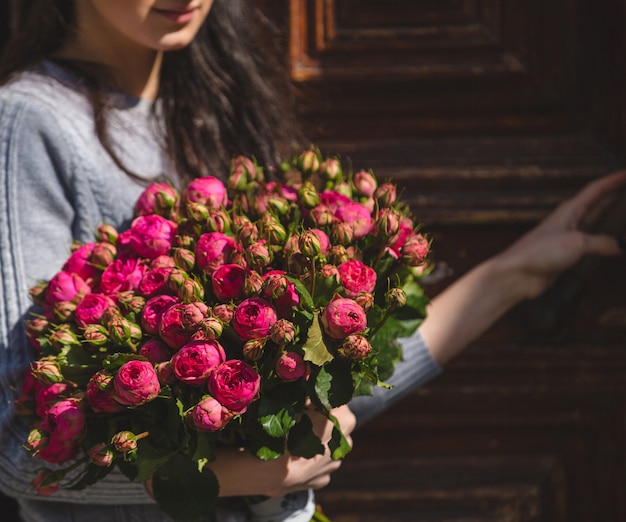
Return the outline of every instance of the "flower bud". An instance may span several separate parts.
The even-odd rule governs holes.
[[[26,333],[29,340],[38,351],[41,349],[39,338],[45,336],[49,329],[50,325],[49,321],[44,317],[39,317],[37,316],[32,319],[26,321]]]
[[[297,163],[298,168],[305,176],[310,175],[319,171],[320,167],[320,161],[318,155],[314,150],[308,150],[303,152],[298,156]]]
[[[253,270],[247,270],[244,279],[244,291],[245,295],[249,297],[258,295],[261,291],[263,284],[263,280],[261,275],[257,272]]]
[[[79,345],[80,343],[76,334],[71,328],[70,324],[62,324],[48,337],[52,345],[57,351],[61,351],[65,346],[74,345]]]
[[[329,261],[335,265],[339,265],[351,259],[346,248],[342,245],[334,245],[331,249],[329,256]]]
[[[91,263],[98,268],[103,269],[110,265],[114,261],[117,254],[117,248],[112,244],[108,242],[99,242],[95,244],[92,252],[90,258]]]
[[[353,334],[348,336],[338,351],[340,355],[356,361],[364,359],[371,351],[371,346],[368,340],[361,335]]]
[[[342,169],[341,162],[336,158],[328,158],[321,163],[319,169],[323,179],[334,184],[340,182],[342,178]]]
[[[310,216],[316,226],[324,226],[331,225],[336,219],[334,214],[328,206],[323,204],[320,204],[311,209]]]
[[[215,232],[225,233],[231,231],[231,220],[228,214],[224,209],[220,208],[218,209],[212,208],[209,210],[209,214],[206,221],[206,227],[208,231]]]
[[[196,224],[205,224],[209,215],[209,211],[206,205],[202,203],[194,202],[188,202],[185,206],[185,214],[188,219],[192,222]]]
[[[83,337],[87,343],[93,346],[98,347],[106,345],[109,341],[108,330],[107,328],[101,325],[94,324],[90,324],[84,329],[83,333]]]
[[[285,319],[280,319],[271,327],[269,335],[271,340],[277,344],[283,346],[290,343],[294,340],[295,336],[295,326],[289,321]]]
[[[177,268],[175,268],[170,271],[167,282],[167,286],[171,291],[176,293],[182,287],[185,282],[189,277],[185,271]]]
[[[39,472],[31,482],[31,486],[36,490],[37,495],[42,496],[49,496],[56,492],[58,489],[60,481],[64,478],[65,472],[61,471],[53,471],[45,469]]]
[[[40,451],[44,449],[48,446],[49,440],[49,433],[39,428],[33,428],[29,433],[25,442],[25,446],[29,451],[36,452]]]
[[[354,235],[353,228],[351,224],[347,222],[338,222],[333,225],[331,231],[331,239],[334,244],[344,245],[346,246],[352,243]]]
[[[262,268],[268,266],[271,262],[271,256],[267,244],[265,240],[261,240],[247,247],[244,254],[247,264],[252,268]]]
[[[52,358],[42,358],[31,363],[31,373],[41,384],[48,385],[63,382],[64,378],[57,363]]]
[[[374,304],[374,297],[372,293],[362,292],[353,298],[366,312],[370,310]]]
[[[43,305],[46,301],[45,297],[48,284],[47,282],[41,282],[29,288],[29,295],[33,303],[39,305]]]
[[[194,236],[186,234],[180,234],[175,236],[174,246],[182,248],[193,249],[195,244],[195,240]]]
[[[135,451],[137,448],[137,436],[133,432],[127,431],[121,431],[114,435],[111,442],[114,446],[116,450],[122,453],[127,453]]]
[[[377,188],[377,181],[375,177],[372,172],[361,170],[354,174],[352,181],[355,189],[358,193],[365,197],[369,198],[373,196]]]
[[[406,305],[407,299],[406,294],[403,289],[396,287],[391,289],[385,293],[385,301],[388,307],[393,310],[400,308]]]
[[[376,230],[379,237],[386,241],[387,240],[397,235],[400,229],[401,214],[397,210],[390,208],[383,208],[380,212],[376,221]]]
[[[287,233],[283,225],[274,217],[268,213],[262,217],[260,227],[263,235],[270,244],[283,244],[287,237]]]
[[[173,257],[176,267],[189,272],[193,270],[195,263],[195,255],[193,251],[188,249],[178,247],[174,249]]]
[[[134,294],[134,292],[130,291],[128,292],[121,292],[117,294],[118,304],[120,308],[121,313],[126,316],[133,314],[138,314],[142,311],[145,306],[146,300],[144,297]]]
[[[119,315],[117,315],[108,322],[108,331],[110,339],[116,344],[122,346],[129,346],[131,339],[131,324],[127,319]]]
[[[337,184],[336,184],[333,190],[336,192],[349,198],[352,198],[352,188],[350,184],[346,182],[342,182]]]
[[[384,208],[389,207],[396,201],[396,186],[391,183],[384,183],[376,189],[374,196],[380,208]]]
[[[289,201],[282,197],[276,196],[270,196],[267,201],[268,206],[270,211],[280,216],[285,216],[289,212],[290,206]]]
[[[410,266],[419,266],[423,264],[429,252],[430,245],[428,239],[421,234],[410,234],[401,249],[402,257],[408,264]]]
[[[259,238],[259,231],[257,227],[253,223],[248,221],[249,222],[243,222],[237,230],[237,238],[240,243],[245,247],[255,244]]]
[[[261,291],[262,297],[271,300],[277,299],[283,296],[287,290],[289,281],[287,279],[283,274],[277,273],[271,273],[266,276]]]
[[[316,233],[311,230],[306,230],[300,235],[299,242],[299,248],[302,253],[307,256],[314,258],[318,256],[321,252],[321,242],[319,237]]]
[[[232,159],[230,165],[230,172],[227,184],[234,191],[245,191],[250,183],[258,179],[257,168],[253,160],[245,156],[239,156]]]
[[[200,282],[193,278],[188,277],[178,289],[177,291],[177,295],[180,300],[185,303],[189,303],[198,301],[202,301],[204,298],[204,288]]]
[[[109,243],[115,246],[119,234],[117,230],[113,226],[106,224],[101,224],[97,229],[96,236],[100,241]]]
[[[159,381],[162,385],[168,385],[172,384],[177,381],[177,378],[171,361],[166,361],[157,364],[155,368],[156,373]]]
[[[60,301],[53,304],[53,312],[56,318],[62,321],[67,321],[72,315],[76,309],[76,303],[69,301]]]
[[[265,343],[265,339],[251,339],[246,341],[243,347],[243,354],[246,359],[253,362],[259,360],[262,356],[264,352]]]
[[[89,457],[94,464],[102,467],[106,467],[110,466],[113,462],[114,458],[114,454],[112,450],[107,443],[102,442],[95,445],[89,449],[88,453]]]
[[[230,324],[232,319],[235,308],[235,306],[231,304],[218,304],[213,309],[213,315],[220,320],[223,324]]]
[[[294,381],[305,375],[307,369],[305,361],[300,354],[291,351],[282,353],[276,364],[275,371],[279,378],[285,382],[289,382]]]
[[[306,208],[313,208],[320,204],[320,197],[318,192],[315,187],[311,182],[307,181],[308,182],[303,183],[301,187],[298,191],[298,200],[301,205]]]
[[[223,332],[223,324],[221,320],[216,317],[208,317],[202,321],[200,325],[199,331],[202,331],[203,339],[208,340],[216,340],[220,338]]]

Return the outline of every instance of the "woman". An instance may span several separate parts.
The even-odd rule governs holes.
[[[96,226],[104,221],[120,227],[129,218],[134,201],[147,181],[166,177],[176,184],[197,176],[225,172],[229,159],[236,154],[254,155],[270,169],[294,142],[300,142],[289,108],[289,94],[275,54],[261,46],[269,34],[266,24],[237,0],[13,0],[11,14],[12,32],[0,62],[0,198],[0,297],[0,389],[3,407],[0,413],[0,488],[18,500],[25,521],[117,519],[165,520],[141,484],[131,484],[114,473],[93,487],[77,492],[61,490],[47,501],[37,500],[28,485],[37,466],[19,447],[27,429],[13,417],[10,405],[30,357],[22,326],[22,317],[29,305],[27,290],[35,281],[53,276],[67,256],[72,239],[89,241]],[[439,372],[442,365],[516,302],[542,292],[554,276],[586,254],[618,255],[619,249],[613,238],[582,235],[574,229],[578,218],[601,194],[625,182],[626,175],[616,175],[593,184],[510,249],[478,267],[432,303],[427,321],[414,337],[403,341],[407,361],[396,370],[394,391],[356,400],[352,405],[360,423]],[[266,463],[243,453],[225,450],[210,465],[219,478],[222,497],[258,494],[275,497],[325,486],[339,464],[324,456],[309,460],[289,457]],[[312,512],[311,496],[306,493],[258,505],[252,520],[309,520]],[[346,407],[337,412],[348,437],[355,419]],[[239,516],[233,508],[221,508],[217,519]],[[322,437],[330,426],[312,414]],[[564,249],[550,248],[562,239]]]

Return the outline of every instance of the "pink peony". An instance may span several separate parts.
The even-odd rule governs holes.
[[[191,181],[183,193],[183,199],[187,202],[202,203],[208,207],[219,208],[227,205],[228,200],[226,188],[220,180],[211,176],[200,178]]]
[[[105,312],[110,308],[115,308],[116,306],[111,298],[103,294],[95,293],[91,293],[84,297],[82,301],[77,306],[75,312],[75,319],[78,326],[85,329],[89,324],[99,324]]]
[[[339,265],[338,270],[341,284],[342,284],[348,297],[355,297],[361,292],[369,293],[373,292],[376,285],[376,280],[377,274],[372,268],[357,260],[350,260]]]
[[[191,340],[191,338],[200,327],[205,319],[208,317],[208,307],[202,302],[176,304],[165,310],[161,317],[159,325],[159,334],[162,340],[171,348],[178,349]]]
[[[323,192],[320,196],[321,203],[325,205],[334,213],[340,208],[353,203],[352,199],[338,192],[329,190]]]
[[[224,408],[221,403],[211,396],[206,396],[194,407],[191,413],[191,419],[194,425],[201,431],[217,431],[223,428],[229,421],[232,417],[232,413],[228,409]]]
[[[196,244],[194,251],[197,265],[201,270],[210,275],[214,272],[221,266],[229,262],[232,255],[235,250],[235,243],[234,239],[219,232],[210,232],[201,235]]]
[[[132,222],[128,239],[130,248],[139,255],[152,259],[162,255],[168,254],[172,248],[177,229],[177,224],[159,215],[147,215],[138,217]]]
[[[217,299],[222,302],[227,302],[233,300],[238,300],[244,298],[244,286],[247,269],[239,265],[233,264],[225,264],[217,269],[212,275],[212,285],[214,293]]]
[[[285,382],[294,381],[306,374],[306,364],[303,359],[302,356],[297,353],[289,351],[291,352],[284,352],[277,361],[275,369],[279,378]]]
[[[267,336],[272,326],[277,320],[277,315],[275,310],[269,301],[259,298],[249,298],[240,303],[235,310],[232,322],[232,326],[239,335],[241,339],[245,340],[263,337]]]
[[[395,257],[399,258],[401,254],[401,250],[408,236],[412,234],[414,224],[412,220],[408,217],[404,217],[400,219],[399,230],[395,238],[393,243],[390,248],[395,253]]]
[[[164,362],[169,360],[171,356],[171,351],[168,346],[156,339],[150,339],[140,347],[138,353],[150,362],[154,364]]]
[[[156,268],[152,268],[145,272],[138,286],[138,293],[145,297],[151,297],[160,293],[167,293],[168,289],[167,284],[169,276],[174,268],[169,266],[161,266]]]
[[[62,398],[67,397],[72,392],[72,388],[69,384],[63,383],[57,383],[47,386],[38,384],[36,385],[35,398],[35,412],[40,417],[45,417],[45,416],[52,405],[57,402]]]
[[[85,417],[78,399],[63,399],[53,404],[47,412],[42,422],[41,428],[59,441],[72,441],[78,439],[83,433],[85,426]]]
[[[169,295],[159,295],[151,298],[147,301],[141,315],[141,324],[146,333],[153,334],[157,334],[159,329],[159,323],[164,312],[172,305],[179,303],[178,299]]]
[[[129,258],[121,258],[116,260],[106,268],[101,277],[100,286],[102,292],[108,295],[112,295],[117,293],[137,289],[145,271],[145,267],[139,259]]]
[[[199,341],[192,341],[181,348],[172,358],[172,364],[175,375],[180,381],[193,386],[200,386],[206,382],[210,375],[226,358],[224,350],[217,341],[203,340]]]
[[[358,203],[352,202],[341,206],[336,210],[335,214],[337,218],[351,226],[354,238],[359,239],[365,237],[372,231],[373,223],[370,211],[364,206]]]
[[[56,274],[50,281],[46,290],[46,302],[52,305],[63,302],[72,302],[77,303],[87,294],[91,292],[91,287],[78,274],[62,271]]]
[[[264,288],[266,297],[271,300],[279,318],[290,318],[294,309],[300,302],[300,298],[295,286],[292,282],[283,277],[287,274],[280,270],[273,270],[264,274]],[[278,286],[280,295],[275,294]],[[284,291],[282,288],[284,284]]]
[[[238,359],[234,359],[226,361],[222,364],[209,376],[208,387],[210,394],[225,407],[234,413],[239,414],[245,412],[249,404],[258,398],[260,386],[260,376],[252,366]]]
[[[339,298],[330,302],[324,310],[321,319],[326,334],[332,339],[341,340],[354,333],[361,332],[366,329],[367,323],[366,314],[361,306],[353,300],[348,298]]]
[[[95,267],[91,264],[90,259],[95,246],[94,243],[87,243],[73,251],[71,255],[65,263],[62,269],[63,271],[76,274],[86,281],[93,278],[98,272]]]
[[[77,455],[79,447],[77,440],[67,440],[57,437],[51,437],[47,447],[37,453],[37,456],[43,460],[50,463],[62,463],[72,459]]]
[[[150,401],[157,397],[160,391],[160,386],[158,378],[153,365],[149,362],[137,360],[130,360],[119,369],[114,379],[115,399],[122,404],[130,406],[137,406]]]

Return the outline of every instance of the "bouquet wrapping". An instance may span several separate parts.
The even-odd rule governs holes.
[[[308,459],[326,450],[314,432],[307,412],[311,407],[327,416],[335,425],[328,447],[334,459],[343,458],[350,449],[331,410],[385,383],[402,354],[396,338],[412,334],[424,317],[427,300],[420,285],[430,246],[391,182],[379,183],[372,171],[344,172],[342,162],[313,148],[295,153],[281,165],[283,182],[265,181],[266,173],[251,157],[233,158],[225,184],[216,177],[197,178],[179,191],[165,183],[151,183],[137,200],[133,223],[123,232],[102,223],[90,244],[76,244],[60,273],[30,289],[36,308],[27,321],[27,334],[38,352],[14,405],[33,424],[24,446],[43,462],[32,484],[40,495],[52,495],[60,485],[77,490],[92,485],[117,467],[132,481],[152,480],[154,495],[163,510],[176,520],[193,520],[212,509],[220,487],[207,465],[221,445],[238,446],[267,461],[288,452]]]

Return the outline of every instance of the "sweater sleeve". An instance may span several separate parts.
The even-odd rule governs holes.
[[[403,360],[396,365],[394,373],[388,382],[393,386],[392,390],[376,386],[373,391],[373,396],[360,396],[353,399],[349,405],[357,419],[357,427],[359,427],[384,411],[404,397],[442,372],[442,368],[433,358],[419,330],[417,330],[412,336],[399,339],[403,353]]]
[[[4,96],[0,101],[0,239],[0,437],[0,487],[7,495],[15,497],[35,497],[30,482],[43,463],[29,454],[22,446],[29,429],[24,420],[14,414],[13,401],[19,393],[20,381],[34,355],[25,336],[24,319],[30,305],[28,289],[38,281],[48,279],[59,270],[69,255],[73,238],[86,240],[98,224],[100,215],[89,191],[76,150],[81,144],[81,137],[73,134],[72,125],[50,107],[22,97]],[[111,473],[104,481],[81,491],[59,489],[52,500],[82,503],[142,503],[151,502],[142,485],[130,483],[120,473]]]

